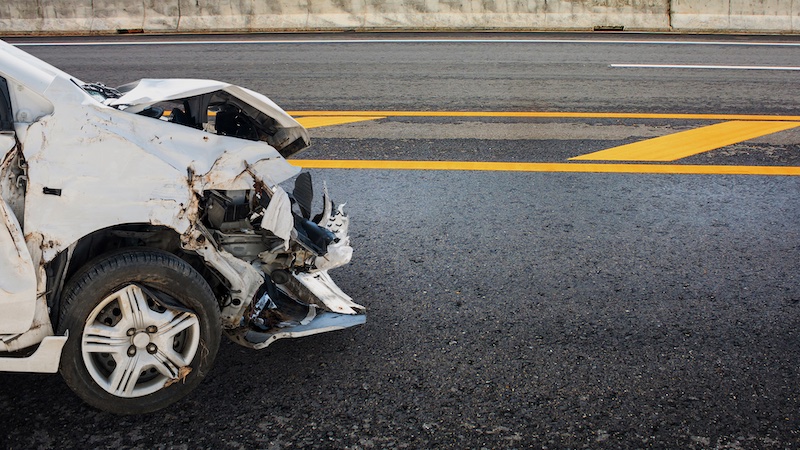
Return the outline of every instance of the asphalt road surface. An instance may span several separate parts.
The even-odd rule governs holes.
[[[316,181],[326,180],[334,199],[347,202],[355,251],[352,263],[331,273],[341,287],[369,310],[365,326],[276,344],[258,352],[223,343],[215,370],[191,396],[169,409],[145,416],[115,417],[82,404],[56,375],[0,374],[0,434],[8,448],[647,448],[800,448],[800,176],[557,172],[542,170],[520,171],[311,169]],[[309,160],[385,160],[564,163],[576,156],[725,122],[676,116],[624,118],[401,116],[391,111],[522,111],[795,115],[798,103],[800,40],[774,37],[523,34],[507,35],[326,35],[288,35],[47,39],[52,43],[155,41],[151,45],[31,46],[23,48],[85,81],[101,81],[113,86],[144,77],[217,78],[264,92],[290,112],[382,110],[377,119],[311,129],[314,146],[298,157]],[[800,167],[800,131],[790,129],[703,152],[670,163],[676,166]],[[615,64],[727,66],[723,68],[610,67]],[[33,43],[44,39],[13,39],[15,43]]]

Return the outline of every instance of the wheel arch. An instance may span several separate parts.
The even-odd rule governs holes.
[[[174,255],[189,263],[207,282],[219,300],[225,292],[221,278],[204,261],[202,257],[193,252],[186,251],[181,247],[180,234],[170,227],[145,223],[128,223],[97,230],[83,237],[61,252],[45,265],[47,280],[47,303],[50,310],[50,316],[54,329],[58,328],[61,309],[66,286],[88,264],[108,254],[127,248],[145,248],[164,251]]]

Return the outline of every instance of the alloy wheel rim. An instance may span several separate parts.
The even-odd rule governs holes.
[[[107,296],[94,308],[87,319],[81,338],[81,347],[84,363],[91,377],[102,389],[118,397],[131,398],[149,395],[182,378],[188,373],[185,369],[195,357],[200,344],[200,324],[196,315],[184,309],[173,308],[163,305],[149,289],[135,284],[129,284]]]

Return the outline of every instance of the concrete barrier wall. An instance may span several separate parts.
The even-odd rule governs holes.
[[[672,0],[672,27],[677,30],[696,31],[714,31],[718,30],[767,32],[780,33],[800,33],[800,0]]]
[[[141,31],[154,33],[343,30],[577,30],[610,29],[657,31],[761,32],[794,33],[800,31],[800,0],[37,0],[2,0],[0,7],[0,34],[65,34],[116,33],[120,30]]]

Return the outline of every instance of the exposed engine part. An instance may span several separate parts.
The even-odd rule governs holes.
[[[296,301],[279,289],[272,280],[266,278],[264,283],[259,289],[249,312],[246,325],[261,333],[276,328],[283,328],[306,324],[312,320],[316,314],[314,307]]]
[[[209,226],[213,229],[234,229],[242,225],[242,221],[248,217],[253,209],[249,202],[249,191],[226,191],[211,190],[205,192],[205,216]]]
[[[313,198],[313,186],[310,173],[304,172],[299,175],[296,179],[293,194],[292,194],[301,212],[301,216],[305,219],[310,219],[311,215],[311,206]]]
[[[356,314],[359,309],[322,271],[344,264],[350,260],[352,252],[347,235],[348,220],[340,207],[336,209],[324,188],[322,212],[315,217],[315,222],[310,220],[313,189],[310,174],[304,173],[299,177],[292,194],[288,194],[279,186],[271,186],[256,177],[253,190],[235,191],[210,190],[204,193],[202,217],[214,242],[223,250],[262,272],[265,282],[254,294],[241,320],[241,327],[266,335],[274,333],[288,326],[303,324],[318,312]],[[309,278],[304,275],[317,274]]]
[[[272,271],[270,275],[273,281],[277,284],[286,284],[291,279],[291,275],[289,271],[282,269]]]

